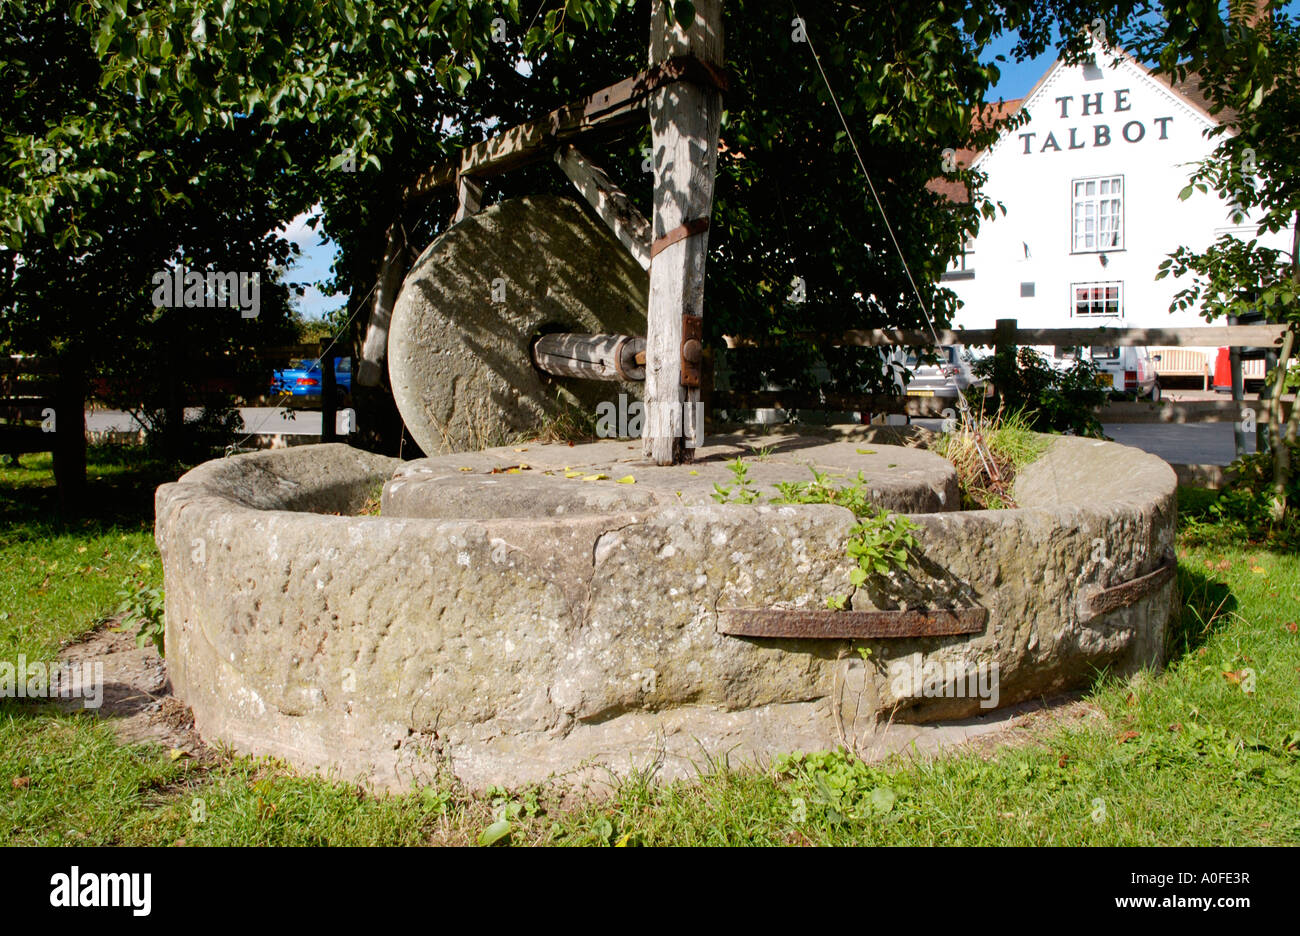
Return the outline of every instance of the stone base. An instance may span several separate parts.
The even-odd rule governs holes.
[[[158,491],[156,532],[166,577],[168,667],[176,693],[192,707],[202,737],[313,768],[396,788],[446,771],[473,787],[641,769],[661,761],[664,776],[687,775],[708,757],[763,758],[785,751],[865,743],[878,723],[962,718],[1087,683],[1101,670],[1123,673],[1160,663],[1174,586],[1168,580],[1127,606],[1100,615],[1090,611],[1089,595],[1157,569],[1173,549],[1174,473],[1156,457],[1111,443],[1060,437],[1018,478],[1016,511],[959,511],[945,462],[919,449],[793,438],[761,440],[772,454],[744,459],[763,500],[751,505],[714,503],[711,484],[733,482],[724,462],[738,451],[733,439],[710,444],[697,465],[654,469],[623,441],[578,447],[534,445],[403,463],[332,444],[258,453],[206,463]],[[839,594],[855,609],[986,607],[987,628],[973,635],[853,641],[740,638],[718,633],[719,610],[730,608],[822,609]],[[853,589],[844,547],[855,518],[838,506],[768,504],[774,481],[811,478],[804,462],[865,478],[883,505],[911,514],[921,545],[911,567]],[[350,516],[383,486],[384,516]]]

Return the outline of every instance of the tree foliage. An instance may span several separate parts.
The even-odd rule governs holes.
[[[287,287],[280,311],[254,324],[154,313],[148,303],[149,276],[169,261],[263,271],[271,284],[293,250],[272,232],[305,210],[341,248],[330,287],[348,294],[352,329],[361,327],[389,223],[399,222],[416,250],[445,227],[454,206],[449,194],[423,204],[404,202],[403,193],[423,170],[498,129],[545,112],[645,67],[651,11],[647,0],[505,0],[499,3],[326,0],[221,0],[13,0],[0,15],[5,75],[14,93],[0,105],[6,128],[0,194],[7,343],[14,349],[39,350],[78,341],[97,368],[153,348],[240,347],[289,320]],[[1100,4],[929,0],[884,6],[831,1],[795,7],[773,0],[728,0],[725,26],[731,91],[726,101],[706,296],[710,332],[777,337],[785,348],[751,374],[809,381],[814,363],[825,362],[841,388],[892,385],[867,356],[794,339],[795,333],[925,324],[924,304],[941,328],[952,319],[955,299],[937,280],[970,232],[997,209],[979,194],[979,174],[959,171],[973,193],[969,203],[955,205],[926,189],[952,150],[990,143],[1001,125],[979,121],[999,72],[987,45],[1001,35],[1017,35],[1016,56],[1032,56],[1052,44],[1081,48],[1080,27],[1096,17]],[[649,177],[642,170],[649,132],[592,147],[595,158],[649,211]],[[542,163],[491,181],[486,200],[569,186],[553,167]],[[871,197],[835,108],[840,105],[885,210]],[[86,341],[98,316],[107,340]],[[673,3],[674,16],[692,17],[691,3]],[[788,301],[796,277],[803,285],[801,302]]]

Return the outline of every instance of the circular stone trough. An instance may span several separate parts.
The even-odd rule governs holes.
[[[1175,476],[1164,462],[1137,449],[1061,436],[1016,479],[1017,510],[962,511],[951,464],[922,448],[879,444],[868,432],[847,443],[801,438],[749,440],[771,448],[760,457],[738,439],[714,439],[690,465],[659,469],[641,458],[639,442],[521,446],[402,462],[338,445],[297,447],[208,462],[158,490],[156,534],[165,570],[167,664],[175,693],[192,707],[202,737],[388,787],[450,773],[474,788],[659,765],[662,777],[689,774],[706,754],[743,759],[792,750],[864,745],[880,723],[961,718],[1089,682],[1101,669],[1120,674],[1160,663],[1172,598]],[[841,506],[770,504],[777,481],[811,480],[810,466],[846,486],[861,473],[875,503],[916,523],[919,545],[909,565],[854,588],[845,547],[857,518]],[[864,639],[743,636],[744,625],[774,619],[783,625],[897,618],[905,635]],[[978,624],[968,632],[916,637],[905,611],[946,611]],[[717,503],[714,485],[735,486],[727,462],[743,455],[756,503]],[[355,515],[382,488],[381,516]],[[846,611],[826,610],[839,597]]]

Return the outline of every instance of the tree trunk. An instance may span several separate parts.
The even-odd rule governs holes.
[[[56,388],[53,451],[53,467],[60,513],[66,517],[78,516],[83,506],[86,477],[86,449],[85,402],[87,394],[87,384],[84,367],[84,359],[79,355],[65,356],[59,361]]]
[[[684,434],[690,432],[697,441],[703,430],[702,421],[695,418],[700,397],[700,386],[682,386],[684,317],[697,317],[690,330],[702,334],[694,326],[702,315],[707,234],[700,226],[711,214],[722,103],[720,90],[679,80],[656,91],[649,102],[655,161],[652,236],[657,239],[689,233],[651,253],[645,396],[646,414],[642,452],[660,465],[679,463],[685,458]],[[723,61],[722,0],[697,0],[695,21],[686,29],[667,23],[664,0],[655,0],[651,7],[650,65],[654,66],[676,56],[690,54],[719,67]],[[695,345],[690,354],[703,350]]]
[[[1288,443],[1294,439],[1294,426],[1288,426],[1288,438],[1283,438],[1282,402],[1286,384],[1286,368],[1294,349],[1296,330],[1294,325],[1284,334],[1269,410],[1269,434],[1273,457],[1273,475],[1274,497],[1272,507],[1273,521],[1281,521],[1286,510],[1286,492],[1290,474],[1290,460]],[[1293,406],[1293,412],[1289,423],[1294,423],[1297,406]]]
[[[1274,498],[1272,508],[1272,515],[1275,522],[1281,522],[1287,510],[1287,494],[1292,470],[1290,454],[1290,446],[1296,441],[1297,427],[1300,423],[1300,394],[1296,395],[1286,429],[1285,438],[1282,433],[1281,406],[1286,384],[1286,373],[1289,360],[1295,349],[1295,342],[1298,325],[1294,321],[1284,336],[1272,397],[1272,406],[1270,412],[1270,423],[1273,451],[1273,466]],[[1300,285],[1300,211],[1297,211],[1293,233],[1291,257],[1292,284]]]

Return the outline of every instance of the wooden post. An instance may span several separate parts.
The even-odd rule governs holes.
[[[59,361],[59,371],[55,380],[53,459],[53,468],[60,511],[66,516],[76,516],[83,506],[86,481],[86,438],[85,405],[87,393],[86,381],[80,364],[65,358]]]
[[[680,80],[658,89],[650,98],[649,109],[655,160],[655,178],[650,277],[645,398],[646,416],[642,452],[660,465],[682,462],[686,449],[683,432],[703,433],[703,427],[684,415],[696,413],[701,388],[683,386],[683,364],[700,360],[705,264],[707,253],[707,222],[711,213],[722,105],[720,90]],[[651,9],[650,66],[687,53],[718,68],[723,61],[722,0],[698,0],[692,24],[667,23],[664,0],[652,0]]]
[[[321,430],[320,439],[322,443],[337,441],[336,423],[337,419],[337,383],[335,371],[335,362],[336,352],[330,347],[333,339],[322,339],[320,344],[321,390],[322,407],[321,412]]]
[[[1010,355],[1010,365],[1015,366],[1017,319],[996,319],[995,324],[993,342],[995,359],[999,358],[1005,353]],[[1003,391],[1003,387],[993,387],[999,394]]]
[[[459,175],[457,181],[458,206],[452,222],[456,223],[471,215],[478,213],[480,209],[485,184],[480,180],[468,175]]]
[[[391,225],[387,234],[387,245],[378,277],[374,302],[362,351],[355,378],[360,385],[373,387],[381,383],[382,365],[386,355],[389,328],[393,306],[405,272],[404,268],[405,242],[400,220]]]
[[[1231,389],[1231,398],[1235,401],[1242,401],[1244,396],[1244,384],[1242,371],[1241,348],[1236,345],[1229,345],[1229,354]],[[1233,423],[1235,453],[1238,458],[1247,454],[1246,447],[1246,436],[1240,416]],[[1236,316],[1228,316],[1228,325],[1237,325]]]

